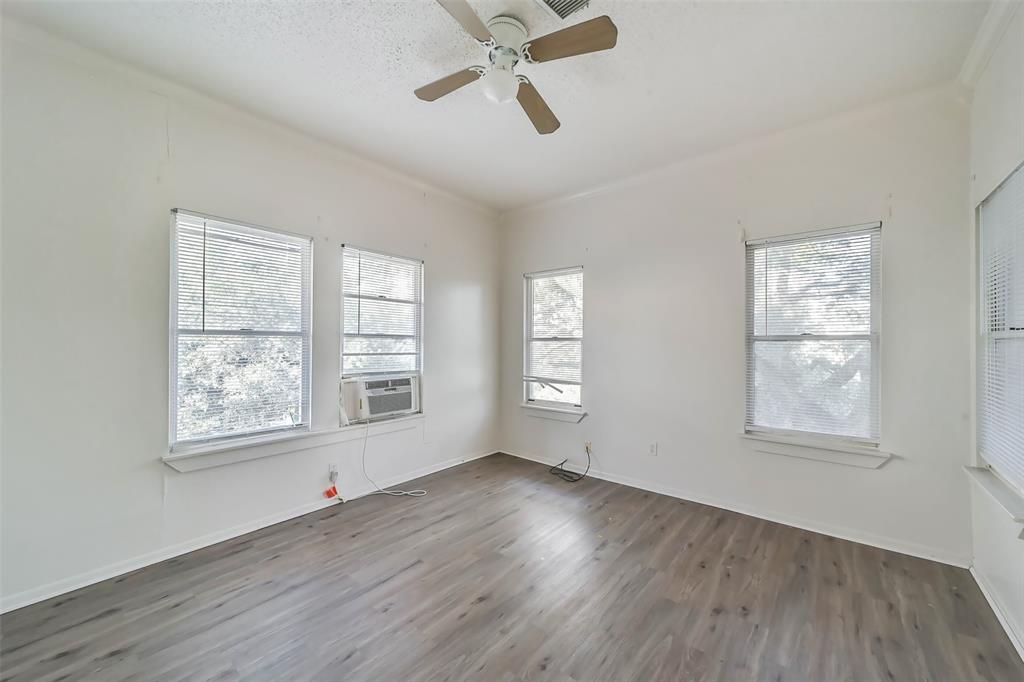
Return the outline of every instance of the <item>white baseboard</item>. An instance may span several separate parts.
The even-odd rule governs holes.
[[[1024,631],[1018,631],[998,597],[997,593],[980,572],[972,565],[969,569],[984,596],[1020,657],[1024,660]]]
[[[321,499],[316,501],[263,517],[259,519],[202,536],[198,538],[162,548],[148,553],[37,587],[0,597],[0,614],[36,603],[194,551],[337,504],[336,500]],[[493,449],[483,453],[451,459],[386,480],[381,483],[385,488],[425,476],[467,462],[495,454]],[[352,500],[364,496],[374,490],[372,486],[346,498]]]
[[[955,555],[935,548],[837,526],[797,517],[756,509],[741,503],[717,498],[674,487],[662,485],[606,472],[591,468],[588,476],[656,493],[703,504],[794,527],[921,558],[964,568],[970,567],[970,557]],[[551,466],[562,460],[501,450],[501,452],[524,459]],[[584,469],[571,463],[566,468],[578,472]]]

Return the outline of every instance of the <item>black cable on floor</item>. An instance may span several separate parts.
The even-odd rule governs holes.
[[[550,473],[568,482],[577,482],[583,479],[587,474],[591,466],[591,451],[590,445],[588,442],[585,448],[588,459],[587,467],[584,472],[578,474],[567,470],[563,467],[569,459],[565,459],[560,463],[549,468]]]

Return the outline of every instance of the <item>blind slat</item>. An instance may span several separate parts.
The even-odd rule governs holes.
[[[172,444],[246,435],[309,424],[311,239],[215,220],[178,211],[175,215],[174,245],[175,267],[173,283],[175,290],[173,367],[175,376],[172,388]]]
[[[413,373],[422,371],[422,295],[423,265],[422,261],[381,254],[345,245],[342,250],[343,341],[342,346],[342,376],[405,372]]]
[[[1024,334],[1018,333],[1024,330],[1024,169],[1018,169],[980,206],[980,331],[978,374],[978,447],[980,456],[1007,480],[1024,492]]]
[[[858,228],[851,232],[780,241],[753,242],[747,245],[747,428],[805,432],[879,442],[877,301],[879,297],[880,230]]]

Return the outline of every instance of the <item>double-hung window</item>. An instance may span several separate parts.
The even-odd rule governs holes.
[[[747,297],[746,324],[746,431],[786,434],[810,434],[875,444],[879,441],[879,367],[880,224],[746,242]]]
[[[983,202],[979,210],[980,240],[980,338],[978,344],[978,450],[981,458],[1011,484],[1024,492],[1024,167],[1018,169]]]
[[[576,267],[554,271],[526,274],[525,279],[524,398],[526,404],[533,404],[575,408],[581,408],[583,323],[583,268]]]
[[[174,216],[171,278],[170,429],[172,446],[293,429],[308,429],[310,422],[311,308],[311,239],[176,210]]]
[[[346,245],[342,249],[343,338],[342,349],[342,378],[360,375],[417,374],[422,370],[423,261],[388,255]]]

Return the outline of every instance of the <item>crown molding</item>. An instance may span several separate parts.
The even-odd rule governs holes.
[[[1024,3],[1019,0],[995,0],[984,17],[963,63],[957,80],[967,87],[974,87],[1011,22],[1015,14]]]

